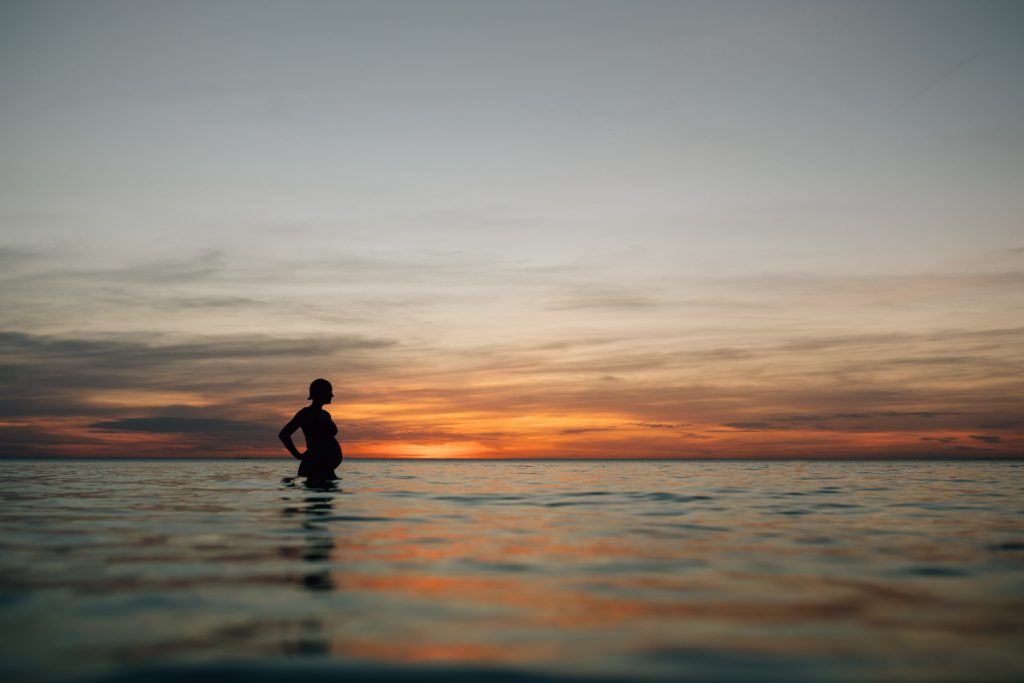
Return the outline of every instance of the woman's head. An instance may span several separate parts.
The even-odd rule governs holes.
[[[320,378],[313,380],[309,387],[309,400],[313,400],[325,404],[330,403],[333,396],[333,388],[330,382],[325,379]]]

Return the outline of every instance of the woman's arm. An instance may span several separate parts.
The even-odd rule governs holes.
[[[300,453],[295,446],[291,436],[299,427],[299,414],[297,413],[282,429],[279,433],[279,438],[292,456],[297,459],[302,460],[304,454]]]

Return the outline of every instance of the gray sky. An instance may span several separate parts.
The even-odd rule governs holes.
[[[1024,4],[1009,2],[33,2],[0,4],[0,327],[8,332],[2,354],[23,406],[9,409],[10,427],[30,441],[44,405],[63,400],[66,433],[103,442],[97,420],[178,417],[272,422],[292,410],[312,376],[334,376],[352,430],[386,424],[371,438],[414,448],[468,440],[488,453],[514,451],[513,443],[649,421],[697,425],[692,436],[728,423],[765,424],[765,414],[806,414],[824,401],[832,412],[948,412],[973,416],[952,430],[958,445],[988,424],[1009,424],[1022,408],[1020,370],[1024,194]],[[132,343],[175,365],[151,378],[82,360],[74,344],[101,344],[114,358]],[[860,338],[861,363],[800,351],[802,342],[848,347]],[[918,443],[939,427],[900,423],[882,431]],[[494,435],[511,410],[523,420],[506,442]],[[650,452],[686,452],[694,444],[679,436]],[[191,344],[215,350],[186,362],[174,349]],[[1020,427],[1010,425],[998,439],[1021,452]],[[265,350],[270,360],[255,365],[240,349]],[[569,386],[590,398],[557,399],[557,389]],[[403,392],[438,392],[422,406]],[[780,397],[793,387],[809,392],[807,401]],[[470,398],[485,407],[472,416],[460,407]],[[714,391],[715,401],[697,402],[698,386]],[[57,348],[68,366],[53,377]],[[96,383],[101,366],[114,380]]]

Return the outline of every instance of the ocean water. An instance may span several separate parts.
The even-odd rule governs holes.
[[[458,681],[1011,681],[1024,676],[1024,464],[1009,462],[565,462],[345,461],[336,486],[311,486],[292,477],[294,464],[282,461],[4,461],[0,491],[0,680],[7,682],[238,680],[277,681],[377,680]]]

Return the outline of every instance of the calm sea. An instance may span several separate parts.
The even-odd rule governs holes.
[[[290,477],[294,463],[282,461],[5,461],[0,482],[0,681],[393,681],[1010,681],[1024,676],[1024,464],[1007,462],[878,463],[826,462],[443,462],[345,461],[336,487],[310,487]]]

